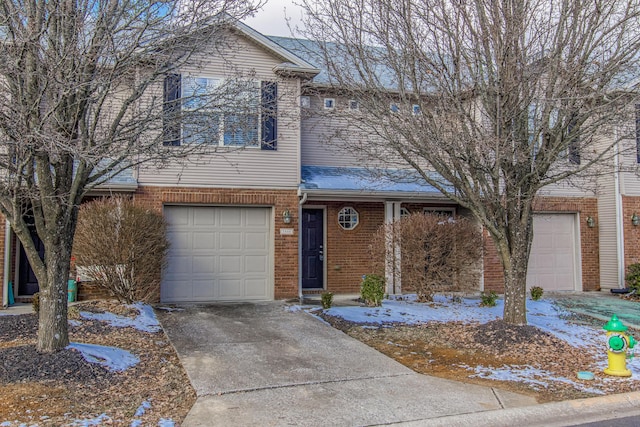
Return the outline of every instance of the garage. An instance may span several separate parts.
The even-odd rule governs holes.
[[[184,206],[165,206],[164,212],[168,225],[167,234],[170,245],[167,265],[163,272],[161,288],[161,302],[253,301],[273,299],[273,291],[271,245],[271,208],[237,207]]]
[[[546,291],[570,291],[579,290],[579,256],[575,214],[536,214],[534,218],[534,237],[529,261],[527,279],[527,288],[534,286],[540,286]]]

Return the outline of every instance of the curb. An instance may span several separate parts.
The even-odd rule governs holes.
[[[548,403],[524,407],[463,414],[410,422],[402,425],[427,426],[467,426],[472,425],[478,427],[482,426],[493,427],[503,426],[507,427],[516,426],[568,426],[588,422],[600,421],[610,419],[633,415],[640,415],[640,391],[605,396]]]

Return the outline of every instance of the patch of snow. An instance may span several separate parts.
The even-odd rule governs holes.
[[[72,326],[78,327],[82,325],[82,322],[77,320],[71,319],[70,320],[69,318],[68,323]]]
[[[475,367],[476,374],[470,377],[475,377],[489,379],[500,381],[511,381],[531,384],[533,389],[537,390],[541,387],[548,388],[551,382],[558,382],[568,384],[572,386],[577,390],[584,392],[598,394],[606,394],[601,390],[586,386],[583,384],[561,376],[556,376],[551,372],[527,365],[523,366],[510,366],[506,365],[499,368],[492,368],[480,366]]]
[[[147,400],[148,401],[143,401],[139,407],[137,409],[134,415],[135,417],[139,417],[143,415],[146,411],[146,410],[151,408],[151,403]]]
[[[86,361],[93,363],[102,364],[112,371],[122,371],[136,365],[140,361],[139,358],[128,351],[113,347],[82,343],[70,343],[68,347],[80,351]]]
[[[9,427],[11,426],[11,422],[9,421],[5,421],[1,423],[0,422],[0,427]]]
[[[175,422],[171,419],[169,419],[161,418],[158,423],[158,427],[175,427]]]
[[[107,423],[111,424],[112,419],[104,413],[93,419],[74,420],[71,426],[76,427],[84,427],[99,426],[104,424],[102,423]]]
[[[284,310],[288,312],[298,312],[304,310],[304,307],[299,305],[288,305],[284,307]]]
[[[84,319],[103,321],[108,323],[113,327],[131,327],[144,332],[154,333],[160,331],[160,325],[156,317],[152,307],[147,304],[141,303],[136,303],[131,306],[136,308],[139,312],[138,316],[134,319],[128,317],[122,316],[107,312],[103,313],[80,312],[80,314]]]

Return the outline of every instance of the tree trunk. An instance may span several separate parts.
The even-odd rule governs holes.
[[[46,268],[47,276],[45,284],[39,280],[40,285],[39,300],[39,323],[37,349],[39,352],[50,353],[64,349],[69,344],[68,333],[67,306],[67,284],[69,272],[70,255],[65,257],[64,251],[56,251],[57,253],[49,255],[45,253],[47,261]]]
[[[529,256],[533,234],[532,218],[530,214],[522,215],[518,213],[510,217],[519,219],[510,221],[510,226],[504,229],[505,234],[509,236],[508,238],[497,238],[493,235],[495,244],[502,262],[504,274],[504,307],[503,320],[507,323],[517,325],[527,324],[526,309],[526,281]]]

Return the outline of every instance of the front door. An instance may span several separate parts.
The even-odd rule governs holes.
[[[323,209],[302,209],[302,289],[322,289],[324,286],[324,248],[323,244],[324,238],[324,214]]]
[[[18,296],[25,296],[32,295],[39,291],[38,281],[32,269],[22,245],[20,245],[20,254],[19,277]],[[35,229],[31,229],[31,235],[32,239],[39,253],[41,259],[44,259],[44,247],[43,243],[35,232]]]

